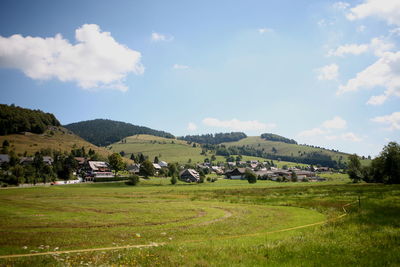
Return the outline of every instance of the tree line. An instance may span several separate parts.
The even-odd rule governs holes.
[[[281,142],[291,144],[297,144],[297,142],[295,140],[291,139],[278,135],[270,133],[263,133],[265,134],[261,134],[261,138],[266,140],[268,141]]]
[[[358,157],[355,153],[349,157],[348,173],[350,178],[355,182],[364,181],[368,183],[377,183],[396,184],[400,184],[400,145],[395,142],[391,142],[384,147],[382,151],[378,157],[374,158],[369,166],[362,166]]]
[[[190,143],[192,142],[202,144],[212,144],[210,145],[220,144],[226,142],[233,142],[238,141],[247,137],[246,133],[240,132],[233,132],[229,133],[218,133],[214,134],[192,135],[188,135],[180,137],[177,139],[184,140]]]
[[[167,138],[175,138],[175,136],[169,133],[162,131],[156,130],[146,127],[133,125],[133,124],[122,122],[104,119],[96,119],[94,120],[84,121],[70,124],[63,126],[82,138],[89,142],[98,146],[106,146],[116,142],[126,137],[138,134],[145,134]]]
[[[34,110],[22,108],[14,105],[10,105],[0,104],[0,135],[5,135],[18,133],[25,132],[30,132],[40,134],[46,130],[48,126],[60,126],[60,122],[56,119],[54,115],[50,113],[46,113],[40,110]]]

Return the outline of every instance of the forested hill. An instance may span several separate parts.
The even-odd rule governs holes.
[[[295,140],[291,139],[278,135],[270,133],[263,133],[265,134],[261,134],[261,138],[267,140],[267,141],[282,142],[290,144],[297,144],[297,142]]]
[[[183,137],[179,137],[178,139],[203,144],[219,144],[225,142],[235,142],[247,137],[248,136],[244,133],[240,132],[233,132],[229,133],[218,133],[214,134],[194,135],[188,135]]]
[[[139,134],[145,134],[162,137],[169,138],[175,138],[172,134],[162,131],[155,130],[147,127],[138,126],[128,123],[116,121],[103,119],[96,119],[94,120],[84,121],[70,124],[63,126],[82,138],[89,142],[98,146],[106,146],[118,141],[126,137]]]
[[[3,104],[0,104],[0,135],[5,135],[18,133],[25,132],[30,132],[34,133],[41,134],[46,130],[48,126],[60,126],[60,122],[57,120],[53,114],[44,112],[39,110],[35,110],[27,109],[12,105],[11,106]]]

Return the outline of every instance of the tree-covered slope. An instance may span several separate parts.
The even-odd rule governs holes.
[[[139,134],[145,134],[168,138],[175,138],[172,134],[162,131],[155,130],[147,127],[138,126],[128,123],[116,121],[103,119],[97,119],[93,120],[85,121],[69,124],[64,126],[64,127],[70,130],[82,138],[95,145],[100,146],[106,146],[118,141],[126,137]]]
[[[25,132],[29,132],[41,134],[46,130],[48,126],[59,126],[60,124],[53,114],[44,112],[39,110],[34,110],[23,108],[17,106],[11,105],[0,104],[0,135],[4,135]]]

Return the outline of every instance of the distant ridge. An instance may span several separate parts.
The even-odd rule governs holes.
[[[78,122],[70,124],[63,126],[73,132],[77,135],[89,142],[98,146],[105,146],[109,145],[129,136],[140,134],[146,134],[160,137],[169,138],[175,138],[175,136],[169,133],[162,131],[156,130],[146,127],[134,125],[133,124],[105,119],[97,119],[91,120]]]

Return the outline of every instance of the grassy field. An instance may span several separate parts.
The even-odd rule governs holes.
[[[153,247],[114,250],[0,259],[0,265],[42,266],[85,265],[190,266],[352,266],[397,266],[400,262],[400,186],[358,184],[347,184],[339,180],[344,177],[334,177],[332,181],[321,183],[277,183],[269,181],[259,181],[251,186],[245,181],[218,180],[214,183],[169,185],[169,179],[155,178],[140,181],[139,186],[131,187],[121,183],[84,184],[76,185],[0,190],[0,255],[146,244],[161,244]],[[347,207],[348,216],[320,225],[280,232],[276,231],[336,218],[343,213],[343,204],[356,201],[360,195],[361,207],[356,204]]]
[[[0,143],[2,144],[4,140],[8,140],[11,145],[11,149],[14,149],[17,154],[23,155],[26,150],[27,155],[34,155],[34,153],[43,149],[50,149],[70,152],[74,147],[79,148],[83,146],[87,152],[91,149],[96,151],[100,155],[103,157],[107,157],[111,152],[103,148],[98,147],[86,141],[62,127],[57,127],[57,130],[48,130],[43,134],[34,134],[30,133],[22,134],[14,134],[10,135],[0,136]]]
[[[300,153],[320,152],[331,156],[333,160],[338,160],[341,155],[343,157],[343,161],[347,160],[348,154],[333,151],[324,149],[315,148],[303,145],[289,144],[281,142],[277,142],[269,141],[265,140],[258,136],[251,136],[236,142],[223,143],[227,146],[244,146],[249,145],[247,146],[253,147],[257,149],[264,149],[264,151],[268,153],[272,153],[272,148],[275,148],[277,151],[277,155],[294,156],[300,156]]]
[[[159,137],[148,135],[137,135],[125,138],[126,143],[117,142],[107,147],[109,149],[113,152],[118,152],[124,151],[128,158],[132,153],[136,154],[141,153],[149,157],[152,161],[156,155],[160,159],[169,162],[177,162],[181,164],[186,164],[190,158],[192,163],[203,163],[205,158],[210,158],[212,154],[201,155],[202,150],[199,145],[195,147],[182,140],[175,140]],[[275,160],[274,163],[280,168],[287,164],[288,167],[301,166],[308,166],[304,164]],[[257,160],[263,163],[266,159],[258,157],[248,156],[242,156],[242,161]],[[216,162],[226,162],[225,158],[222,156],[216,156]]]
[[[192,144],[189,145],[186,141],[180,140],[163,138],[150,135],[136,135],[125,138],[126,143],[117,142],[107,147],[109,149],[114,152],[118,152],[124,151],[128,158],[132,153],[136,154],[141,153],[149,157],[152,161],[156,155],[160,159],[169,162],[177,162],[181,164],[186,164],[190,158],[192,163],[203,163],[205,158],[210,158],[212,154],[201,155],[202,150],[198,144],[194,148]],[[266,159],[255,157],[243,156],[243,161],[252,160],[258,160],[262,163]],[[216,156],[216,162],[226,162],[225,158],[222,156]],[[279,164],[277,160],[275,164]]]

